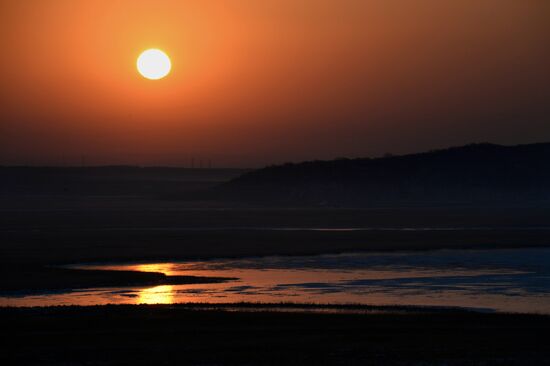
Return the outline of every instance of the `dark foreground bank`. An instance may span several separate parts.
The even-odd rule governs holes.
[[[258,312],[224,311],[220,309],[199,310],[179,305],[155,305],[151,306],[121,306],[0,309],[1,341],[5,347],[0,356],[0,364],[47,365],[165,365],[181,364],[204,365],[392,365],[507,365],[550,364],[550,350],[547,346],[547,335],[550,329],[550,317],[533,315],[485,314],[462,311],[413,311],[361,314]]]

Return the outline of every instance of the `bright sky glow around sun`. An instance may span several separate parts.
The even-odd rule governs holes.
[[[89,165],[185,165],[193,157],[213,160],[216,166],[248,168],[293,161],[402,154],[484,141],[508,145],[550,140],[550,46],[550,0],[371,0],[367,1],[349,0],[138,0],[0,0],[0,46],[9,52],[0,61],[0,165],[44,165],[79,164],[84,154]]]

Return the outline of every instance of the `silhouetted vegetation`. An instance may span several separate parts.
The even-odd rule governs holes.
[[[550,326],[550,317],[534,315],[486,314],[457,311],[451,312],[422,310],[393,313],[391,306],[386,313],[358,314],[296,313],[265,311],[224,311],[224,306],[212,306],[213,311],[186,305],[154,305],[150,306],[112,306],[37,308],[26,309],[0,308],[1,342],[9,345],[0,354],[0,363],[7,365],[71,365],[75,364],[102,365],[344,365],[547,365],[550,354],[546,339]]]
[[[269,167],[245,174],[218,188],[228,198],[284,205],[374,206],[385,205],[427,205],[537,203],[550,203],[550,143],[512,146],[504,146],[482,143],[416,154],[369,159],[339,159],[332,161],[318,161]]]

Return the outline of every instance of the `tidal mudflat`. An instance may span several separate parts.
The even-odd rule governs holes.
[[[77,265],[68,267],[81,270],[136,271],[142,273],[161,273],[170,278],[204,278],[200,283],[168,284],[157,286],[125,286],[82,289],[49,293],[1,297],[0,304],[6,306],[94,305],[123,304],[222,303],[256,302],[269,303],[284,302],[329,304],[408,305],[462,307],[486,311],[495,311],[550,314],[550,248],[528,249],[470,250],[441,250],[425,252],[362,253],[307,256],[276,256],[177,262]],[[208,282],[208,278],[229,278],[229,280]]]

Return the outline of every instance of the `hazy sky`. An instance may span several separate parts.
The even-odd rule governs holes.
[[[258,166],[271,163],[351,156],[379,156],[386,152],[403,153],[482,141],[508,144],[550,141],[550,1],[546,0],[162,0],[4,0],[0,2],[0,75],[0,164],[80,164],[83,155],[87,164],[141,164],[184,165],[193,157],[213,160],[217,166]],[[165,80],[147,81],[136,72],[135,61],[140,52],[151,47],[163,49],[172,59],[173,71]]]

